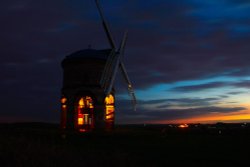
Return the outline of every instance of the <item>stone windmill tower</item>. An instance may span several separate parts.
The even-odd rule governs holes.
[[[126,31],[118,49],[116,47],[112,36],[99,4],[98,0],[96,0],[96,4],[101,17],[103,26],[110,44],[111,48],[103,50],[87,49],[78,51],[67,56],[62,60],[63,76],[63,82],[61,104],[61,129],[68,131],[87,132],[95,130],[108,130],[114,128],[115,108],[115,95],[114,82],[118,71],[120,70],[128,86],[128,90],[133,102],[134,108],[136,107],[136,98],[130,81],[121,58],[124,54],[124,50],[127,38],[127,33]]]

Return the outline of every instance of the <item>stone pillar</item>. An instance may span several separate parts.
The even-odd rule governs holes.
[[[62,93],[66,98],[67,99],[66,103],[67,107],[66,116],[66,129],[67,131],[71,131],[74,130],[75,116],[75,100],[74,93],[71,91],[67,90],[63,90]]]
[[[94,122],[95,120],[95,129],[93,130],[98,131],[104,131],[105,129],[105,116],[104,111],[105,113],[105,107],[103,102],[104,100],[103,95],[97,95],[97,97],[95,103],[94,113],[95,117],[94,120],[95,118]]]
[[[68,105],[67,120],[67,129],[72,130],[74,129],[75,119],[75,106],[74,97],[69,97],[68,101]]]

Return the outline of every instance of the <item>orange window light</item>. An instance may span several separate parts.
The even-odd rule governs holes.
[[[78,125],[83,125],[84,124],[83,119],[84,118],[79,117],[78,120]]]
[[[110,104],[114,104],[114,96],[110,94],[111,95],[108,95],[105,99],[105,101],[106,105]]]
[[[106,118],[107,120],[112,119],[113,119],[114,115],[114,96],[110,94],[111,95],[108,95],[105,99],[106,109],[105,110]]]
[[[61,103],[64,104],[65,104],[67,100],[68,99],[64,97],[62,98],[61,99]]]
[[[84,108],[84,99],[82,97],[79,101],[79,106],[80,108]]]

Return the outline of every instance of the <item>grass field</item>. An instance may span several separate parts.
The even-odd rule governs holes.
[[[206,166],[212,167],[217,166],[223,167],[231,166],[233,167],[250,166],[250,133],[248,129],[243,132],[227,131],[219,133],[201,130],[179,129],[167,129],[163,126],[118,126],[113,132],[103,133],[93,133],[81,135],[71,135],[63,139],[60,136],[59,130],[57,125],[43,124],[0,124],[0,166],[4,167],[8,166],[13,167],[45,166],[76,167],[108,166],[137,167],[151,167],[166,166],[170,167],[179,166],[183,167],[188,166],[192,167],[197,166],[201,167]]]

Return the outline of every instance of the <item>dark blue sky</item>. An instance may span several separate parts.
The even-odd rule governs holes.
[[[147,0],[100,0],[107,19],[109,23],[116,42],[120,42],[124,30],[128,30],[129,34],[124,62],[134,86],[138,99],[138,109],[135,113],[130,106],[125,86],[119,76],[116,83],[117,93],[117,123],[139,123],[152,122],[163,123],[171,121],[219,121],[223,120],[240,121],[244,119],[250,119],[250,46],[250,2],[246,0],[158,0],[151,1]],[[0,112],[0,121],[35,121],[58,122],[60,113],[59,99],[62,82],[62,70],[60,64],[62,59],[67,55],[78,50],[87,48],[90,43],[93,48],[99,49],[108,48],[109,45],[101,24],[94,0],[35,0],[1,0],[0,5],[0,75],[1,79],[0,86],[0,103],[2,108]]]

